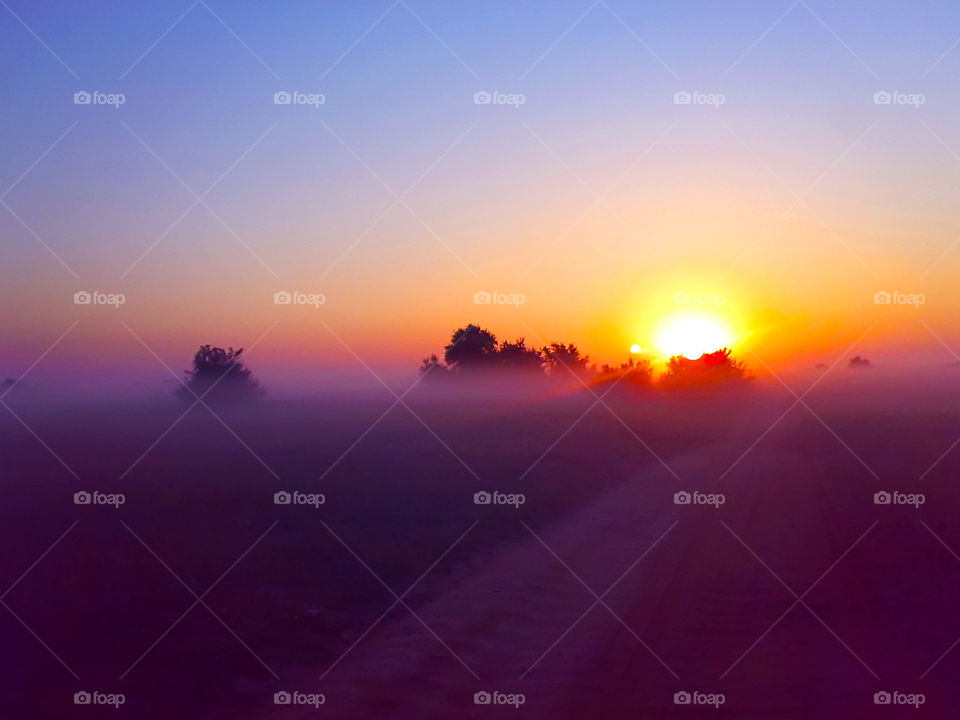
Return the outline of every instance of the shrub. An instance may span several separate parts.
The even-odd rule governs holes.
[[[712,353],[706,353],[699,358],[692,360],[682,356],[674,356],[669,359],[666,372],[660,377],[660,385],[667,388],[704,386],[724,382],[743,380],[748,377],[745,364],[731,357],[731,351],[726,347]]]
[[[177,395],[183,399],[190,401],[203,396],[220,401],[248,401],[261,397],[263,393],[259,383],[241,360],[242,348],[235,350],[231,347],[227,350],[209,345],[202,345],[194,355],[192,369],[186,372],[186,379],[183,387],[178,388]]]

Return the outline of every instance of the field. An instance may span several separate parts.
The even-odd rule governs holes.
[[[960,652],[948,652],[960,634],[960,525],[956,520],[960,451],[942,456],[960,436],[953,369],[917,385],[895,377],[839,378],[819,384],[800,404],[781,384],[755,382],[740,391],[700,394],[615,389],[600,402],[588,391],[555,393],[492,392],[469,395],[420,387],[399,404],[385,391],[266,401],[253,409],[185,407],[164,399],[122,403],[61,402],[16,391],[5,399],[29,429],[8,412],[3,420],[2,600],[3,665],[10,716],[60,718],[74,709],[74,692],[123,693],[121,708],[88,707],[89,716],[155,718],[514,717],[514,703],[539,717],[859,717],[874,712],[875,692],[923,693],[927,717],[948,717]],[[274,704],[274,692],[323,694],[323,706]],[[74,504],[77,491],[124,494],[123,505]],[[721,706],[674,704],[681,691],[723,695]],[[279,491],[324,495],[322,504],[275,504]],[[899,491],[916,504],[874,504],[877,491]],[[475,504],[480,490],[511,496],[515,504]],[[492,706],[474,704],[477,692],[495,693]],[[690,505],[674,501],[680,491],[699,492]],[[814,379],[799,378],[798,394]]]

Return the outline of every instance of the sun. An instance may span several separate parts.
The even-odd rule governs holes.
[[[681,355],[689,359],[697,359],[705,353],[709,353],[731,345],[734,340],[734,334],[725,321],[718,317],[708,314],[680,314],[667,317],[661,323],[656,334],[655,343],[664,357]]]

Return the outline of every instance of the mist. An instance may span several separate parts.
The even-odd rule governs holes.
[[[948,450],[960,435],[957,367],[907,372],[837,366],[784,377],[801,401],[772,376],[718,388],[666,391],[656,387],[586,386],[497,376],[466,383],[418,383],[399,399],[376,381],[241,405],[180,402],[162,392],[124,401],[14,387],[3,400],[11,410],[0,422],[5,441],[4,542],[39,554],[69,528],[61,543],[9,594],[7,601],[66,664],[125,694],[127,708],[142,717],[205,716],[261,717],[273,708],[272,693],[287,686],[320,691],[348,717],[377,712],[379,695],[403,690],[412,700],[389,713],[397,718],[463,710],[463,698],[488,685],[524,697],[525,710],[570,717],[599,706],[612,715],[633,707],[669,712],[677,679],[738,699],[737,717],[791,716],[791,666],[829,665],[850,687],[829,701],[854,713],[871,672],[907,686],[950,645],[923,628],[954,623],[951,598],[960,592],[960,568],[931,532],[956,545],[952,512],[959,458]],[[76,683],[29,633],[11,624],[4,672],[23,693],[11,700],[15,710],[53,718]],[[830,631],[802,608],[778,626],[778,645],[762,643],[728,669],[793,601],[773,573],[800,594],[871,526],[870,535],[808,601]],[[594,600],[577,579],[599,593],[630,571],[586,621],[592,632],[577,631],[540,657]],[[896,592],[901,574],[925,575],[940,588],[936,596]],[[929,705],[950,686],[950,672],[933,672],[924,680]],[[875,504],[878,491],[925,496],[922,506]],[[184,676],[176,659],[202,652],[211,660]],[[211,593],[151,650],[152,643],[213,583]],[[428,569],[413,593],[365,634],[398,595]],[[13,579],[25,569],[15,554],[6,556],[6,573]],[[916,535],[908,549],[892,531],[906,527]],[[882,621],[897,631],[882,638],[870,630]],[[611,662],[631,669],[622,678],[605,672]],[[595,544],[606,548],[600,560],[586,560]],[[216,579],[249,548],[237,566],[218,584]],[[93,494],[91,504],[76,504],[78,491]],[[651,555],[631,566],[666,531]],[[801,519],[823,525],[813,535]],[[595,644],[608,647],[595,662]]]

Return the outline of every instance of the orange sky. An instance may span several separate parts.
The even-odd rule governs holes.
[[[199,344],[249,345],[270,328],[250,363],[279,378],[289,368],[362,368],[355,354],[382,373],[414,373],[421,357],[441,350],[456,327],[478,321],[502,338],[575,342],[598,361],[623,362],[634,343],[657,352],[655,333],[663,318],[684,308],[718,316],[734,330],[733,350],[759,373],[835,359],[866,331],[857,352],[896,362],[953,362],[960,338],[954,317],[960,294],[952,280],[960,267],[956,198],[960,180],[960,143],[953,87],[960,52],[939,57],[951,42],[929,18],[891,46],[890,33],[912,19],[885,8],[868,21],[838,6],[823,20],[849,32],[848,48],[799,10],[751,46],[771,21],[757,8],[733,23],[721,10],[688,14],[680,5],[662,9],[659,63],[618,23],[599,12],[535,62],[566,25],[544,9],[515,7],[536,50],[473,35],[470,22],[449,24],[449,44],[470,59],[460,64],[418,24],[400,15],[361,43],[314,88],[328,100],[322,107],[274,106],[275,79],[260,66],[232,65],[189,38],[207,31],[190,26],[161,45],[117,87],[131,97],[121,109],[69,105],[75,82],[47,56],[34,82],[10,88],[34,101],[11,109],[4,173],[11,183],[0,225],[7,244],[0,300],[10,311],[1,324],[0,375],[17,377],[73,327],[35,370],[156,378],[166,371],[130,330],[178,372]],[[257,40],[265,55],[325,67],[337,60],[338,22],[367,26],[352,15],[332,19],[326,44],[264,32]],[[923,106],[877,105],[873,93],[896,84],[890,77],[903,77],[901,89],[926,94]],[[125,293],[120,310],[73,305],[77,290]],[[700,88],[725,94],[720,108],[675,104],[677,91]],[[485,88],[525,93],[523,106],[476,105],[473,94]],[[274,305],[277,290],[324,294],[321,307]],[[876,292],[923,294],[923,305],[874,303]],[[524,297],[521,305],[475,304],[477,291]],[[479,13],[473,20],[494,31],[499,19]],[[696,295],[724,298],[720,306],[696,302]],[[677,293],[690,293],[693,306],[677,305]],[[34,43],[8,29],[10,42]],[[70,56],[71,35],[58,38]]]

